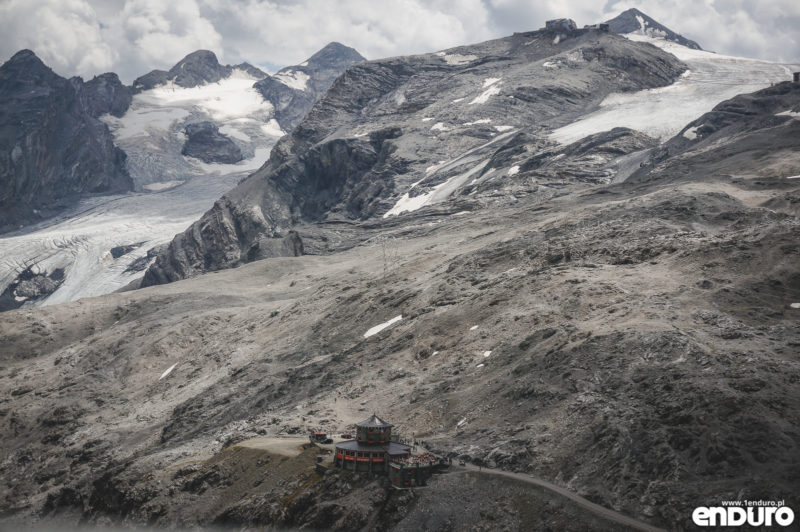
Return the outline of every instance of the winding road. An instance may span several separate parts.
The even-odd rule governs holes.
[[[510,472],[496,469],[480,468],[470,464],[463,466],[453,466],[453,473],[473,472],[485,475],[501,476],[513,479],[546,489],[568,499],[592,513],[608,520],[634,529],[649,532],[665,532],[665,530],[643,522],[592,502],[564,488],[544,480],[539,479],[526,474]]]

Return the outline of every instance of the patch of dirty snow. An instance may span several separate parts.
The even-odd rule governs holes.
[[[177,363],[175,363],[162,373],[158,380],[160,381],[169,375],[177,365]]]
[[[471,122],[463,123],[464,126],[470,126],[480,124],[486,124],[491,122],[491,119],[485,118],[487,119],[481,119]]]
[[[503,78],[486,78],[483,83],[483,87],[481,88],[486,88],[496,83],[502,79]]]
[[[375,326],[366,331],[363,336],[366,338],[374,335],[380,332],[389,327],[395,323],[400,321],[402,319],[402,315],[399,315],[381,324]]]
[[[775,116],[788,116],[796,119],[800,119],[800,112],[794,112],[790,110],[788,110],[776,114]]]
[[[700,126],[695,126],[691,128],[690,128],[683,132],[682,136],[690,140],[693,140],[697,138],[697,134],[696,133]]]
[[[796,302],[790,304],[790,307],[796,309],[800,309],[800,303]],[[800,176],[794,176],[796,177],[800,177]]]
[[[514,128],[514,126],[508,125],[501,125],[497,126],[493,126],[495,127],[493,128],[499,132],[503,132],[508,131]]]
[[[261,125],[261,128],[264,133],[268,135],[280,137],[286,134],[281,128],[278,122],[273,118],[265,124]]]
[[[443,57],[445,61],[448,65],[454,65],[454,66],[467,64],[478,59],[477,55],[445,54]]]
[[[469,328],[471,329],[468,330],[472,331],[478,329],[478,325],[475,325]]]
[[[166,190],[181,185],[186,181],[178,180],[173,180],[171,181],[161,182],[157,182],[144,185],[142,188],[150,192],[156,192]]]
[[[465,417],[457,423],[456,427],[460,427],[461,426],[465,423],[466,423],[467,419],[466,417]]]
[[[435,203],[448,197],[474,174],[480,172],[488,163],[490,159],[486,159],[467,172],[451,177],[446,181],[434,187],[429,192],[412,197],[407,191],[397,202],[383,217],[386,218],[392,215],[398,215],[404,212],[410,212],[415,211],[430,203]]]
[[[519,165],[515,165],[508,169],[507,176],[511,177],[519,173],[520,168]]]
[[[485,366],[485,364],[481,363],[480,363],[476,365],[476,368],[481,368]]]
[[[435,118],[431,117],[424,117],[423,119],[422,117],[422,122],[428,122],[433,120]]]
[[[447,127],[441,122],[437,122],[437,123],[433,125],[430,129],[432,131],[440,131],[445,132],[450,130],[451,129]]]
[[[461,97],[463,98],[459,98],[452,100],[452,103],[458,103],[464,100],[465,98]]]
[[[484,358],[488,358],[491,355],[492,351],[490,350],[488,350],[484,352],[483,355]]]
[[[500,93],[500,85],[501,84],[497,83],[492,85],[482,93],[471,101],[469,105],[479,104],[483,104],[487,102],[491,96],[496,95]]]
[[[296,90],[305,91],[307,88],[307,82],[310,78],[309,75],[301,71],[291,70],[290,71],[280,72],[274,75],[273,77],[285,85]]]

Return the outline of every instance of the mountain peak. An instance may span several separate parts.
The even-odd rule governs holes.
[[[220,66],[217,56],[214,52],[207,50],[197,50],[187,55],[174,66],[171,71],[180,69],[191,68],[197,65],[216,67]]]
[[[366,60],[358,51],[353,48],[334,41],[326,45],[310,57],[306,62],[310,65],[352,64]]]
[[[689,48],[700,50],[702,49],[699,44],[671,30],[643,12],[636,8],[630,8],[611,19],[606,22],[611,30],[620,34],[625,34],[634,33],[675,42]]]
[[[228,66],[224,66],[220,64],[214,52],[207,50],[198,50],[187,55],[168,71],[154,70],[147,74],[136,79],[133,84],[134,90],[145,90],[171,82],[179,86],[187,88],[195,87],[203,84],[216,82],[230,75],[232,69]]]
[[[0,66],[0,71],[3,79],[12,79],[18,82],[30,82],[39,83],[45,81],[50,81],[63,79],[50,69],[32,50],[24,49],[16,53],[7,61]]]
[[[50,70],[38,56],[30,49],[23,49],[14,54],[11,58],[2,65],[3,67],[26,68],[47,69],[49,72]]]

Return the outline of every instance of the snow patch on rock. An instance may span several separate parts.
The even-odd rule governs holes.
[[[288,70],[290,71],[280,72],[274,75],[273,77],[288,87],[298,90],[303,91],[307,90],[307,82],[310,78],[310,76],[304,72],[297,70]]]
[[[403,319],[401,314],[387,321],[375,326],[369,329],[364,333],[363,337],[367,338],[376,334],[380,332]]]
[[[478,59],[478,56],[470,54],[469,55],[453,54],[446,54],[442,56],[447,64],[456,66],[460,65],[464,65],[472,62]]]
[[[491,96],[496,95],[500,93],[500,84],[498,83],[492,85],[471,101],[469,105],[479,104],[483,104],[487,102]]]

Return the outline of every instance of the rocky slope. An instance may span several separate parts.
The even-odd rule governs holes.
[[[290,131],[298,124],[311,108],[327,91],[333,83],[348,67],[365,60],[356,50],[336,42],[330,43],[299,65],[285,67],[272,76],[267,76],[253,85],[267,101],[271,102],[275,110],[275,117],[283,130]]]
[[[105,124],[96,117],[106,112],[124,112],[130,97],[114,75],[105,75],[84,83],[80,78],[64,79],[45,66],[30,50],[22,50],[0,67],[0,186],[0,232],[43,218],[63,208],[83,193],[109,193],[130,190],[133,185],[125,167],[125,154],[114,146],[112,135]]]
[[[632,91],[668,83],[684,69],[679,60],[646,43],[632,43],[612,34],[579,31],[563,39],[540,31],[432,55],[364,63],[350,68],[265,164],[173,243],[148,275],[191,279],[59,305],[7,312],[0,325],[0,527],[84,524],[106,526],[329,528],[339,530],[499,529],[618,530],[619,526],[545,491],[475,472],[453,471],[410,493],[390,490],[383,479],[343,473],[315,474],[315,449],[297,449],[294,455],[252,446],[253,438],[300,435],[319,428],[336,435],[376,410],[404,435],[414,434],[439,454],[543,478],[604,506],[666,529],[690,529],[692,509],[726,500],[787,500],[800,490],[800,271],[797,233],[800,199],[800,89],[789,82],[730,99],[675,130],[665,143],[633,127],[588,128],[568,142],[553,137],[554,131],[641,93]],[[44,290],[59,278],[31,269],[18,285],[27,291]],[[653,101],[686,87],[686,75],[668,89],[643,92]],[[136,252],[124,247],[111,252],[125,258]]]
[[[800,475],[800,365],[798,361],[800,297],[796,208],[800,169],[796,119],[784,113],[798,105],[798,90],[787,83],[725,104],[701,120],[716,123],[721,135],[709,146],[701,137],[673,155],[656,156],[631,183],[584,183],[546,197],[535,194],[540,185],[580,167],[530,153],[514,179],[497,180],[485,192],[395,217],[328,225],[359,233],[364,242],[336,255],[269,259],[167,285],[46,308],[11,311],[0,324],[0,413],[4,431],[1,494],[7,523],[38,519],[130,524],[258,526],[407,529],[469,516],[474,526],[546,526],[607,527],[569,509],[531,500],[521,507],[512,502],[534,495],[517,487],[493,484],[492,493],[507,493],[508,511],[490,510],[486,481],[462,482],[446,476],[405,500],[353,476],[315,477],[310,466],[247,453],[232,444],[260,434],[303,433],[316,427],[335,433],[377,409],[404,434],[414,433],[439,453],[549,479],[603,505],[670,529],[689,528],[693,507],[736,498],[778,500],[797,492]],[[573,146],[570,157],[600,156],[620,146],[652,144],[623,129]],[[774,158],[759,146],[767,136],[784,143]],[[367,329],[398,316],[403,317],[378,335],[364,336]],[[762,117],[741,111],[744,102]]]
[[[686,69],[674,56],[616,35],[592,30],[578,30],[565,40],[547,31],[533,32],[439,53],[361,63],[350,68],[289,136],[279,141],[266,165],[216,203],[214,208],[173,242],[144,276],[144,286],[177,280],[204,271],[220,269],[280,253],[276,246],[292,227],[336,220],[347,222],[397,214],[482,187],[488,189],[529,152],[559,160],[566,154],[543,134],[550,128],[566,124],[593,108],[612,92],[638,90],[670,84]],[[581,179],[563,179],[559,174],[541,184],[543,197],[571,184],[608,179],[603,168],[610,160],[595,157]],[[312,253],[333,247],[338,236],[315,235],[314,228],[297,230]],[[634,141],[627,150],[640,150],[643,145]]]
[[[611,30],[620,34],[628,34],[633,33],[655,37],[674,42],[691,49],[701,50],[700,45],[694,41],[688,39],[664,26],[644,13],[635,8],[631,8],[606,22]]]

